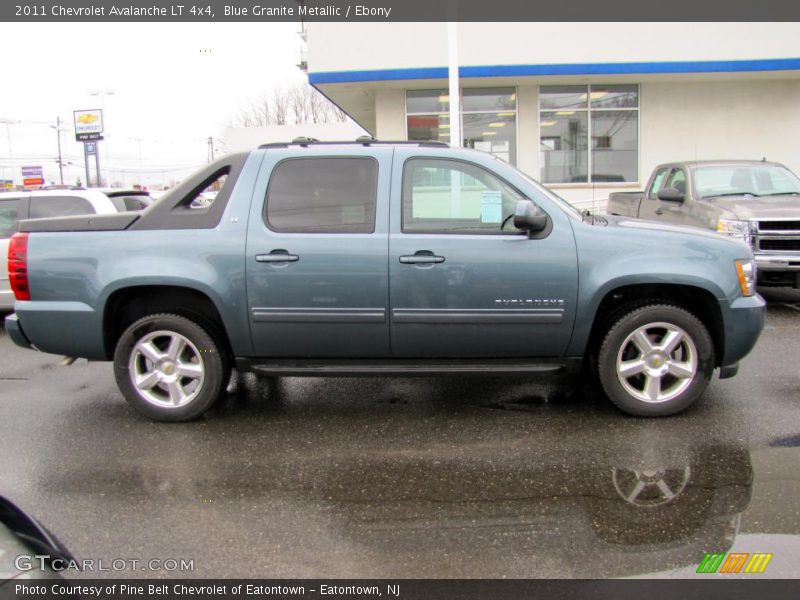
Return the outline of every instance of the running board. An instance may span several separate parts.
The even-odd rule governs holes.
[[[582,359],[560,359],[553,361],[540,359],[528,360],[488,360],[429,359],[412,361],[399,359],[391,360],[308,359],[279,359],[273,360],[238,358],[236,362],[240,371],[252,371],[257,374],[272,376],[328,377],[381,376],[395,375],[402,376],[491,375],[513,375],[554,374],[564,372],[575,372],[580,370]]]

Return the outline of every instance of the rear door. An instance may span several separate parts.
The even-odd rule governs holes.
[[[387,259],[388,255],[388,198],[390,186],[392,148],[338,147],[313,147],[302,149],[293,155],[267,150],[255,192],[249,221],[246,255],[247,298],[255,356],[293,358],[354,357],[372,358],[389,356]]]
[[[461,357],[465,358],[554,357],[562,355],[570,338],[574,318],[578,278],[576,248],[569,218],[559,211],[551,214],[553,227],[535,240],[516,230],[509,218],[523,195],[485,165],[452,159],[445,155],[420,157],[398,148],[395,154],[389,262],[393,354],[398,357]]]

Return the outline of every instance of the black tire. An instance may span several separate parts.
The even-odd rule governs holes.
[[[597,366],[600,382],[608,398],[621,410],[631,415],[653,417],[673,415],[686,409],[702,394],[711,379],[715,362],[713,342],[706,327],[689,311],[672,305],[651,304],[633,308],[623,314],[609,329],[600,347],[597,359]],[[617,372],[617,358],[629,365],[641,360],[646,366],[641,372],[625,377]],[[669,334],[682,339],[674,352],[668,353],[659,349]],[[638,331],[642,331],[647,339],[640,343],[645,346],[651,341],[654,349],[646,355],[631,337]],[[694,365],[693,375],[672,375],[672,368],[678,369],[685,365]]]
[[[175,314],[153,314],[140,319],[128,327],[118,341],[114,356],[114,371],[118,387],[127,401],[142,414],[156,421],[176,422],[194,419],[208,411],[224,393],[230,378],[230,361],[217,337],[195,321]],[[171,358],[168,351],[174,339],[176,348],[182,348],[178,356]],[[138,387],[134,381],[137,376],[155,384]],[[147,357],[149,351],[155,357],[154,350],[160,352],[158,364]],[[136,346],[141,342],[148,342],[147,346]]]

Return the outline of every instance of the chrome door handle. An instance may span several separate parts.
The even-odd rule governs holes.
[[[284,250],[275,250],[267,254],[259,254],[255,256],[256,261],[262,263],[296,262],[299,260],[299,255],[291,254]]]
[[[399,257],[399,262],[403,264],[436,264],[445,262],[445,257],[426,253],[417,253],[413,255],[404,255]]]

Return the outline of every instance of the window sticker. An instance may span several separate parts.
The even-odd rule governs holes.
[[[502,223],[502,193],[498,190],[489,190],[481,192],[481,223]]]

